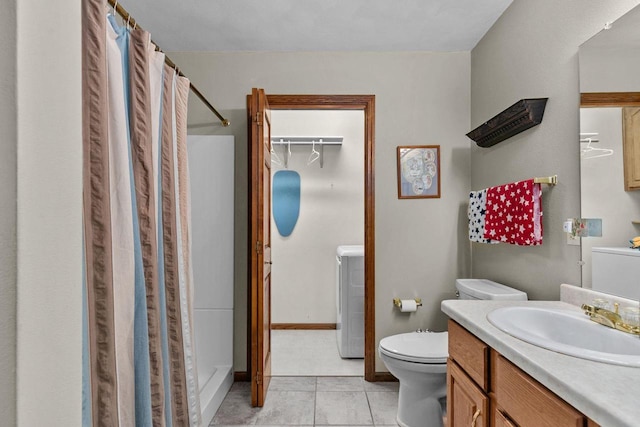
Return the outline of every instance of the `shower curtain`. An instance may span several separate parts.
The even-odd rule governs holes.
[[[103,0],[83,0],[83,219],[84,223],[83,330],[83,426],[197,426],[201,424],[193,332],[193,289],[191,265],[189,181],[186,148],[186,122],[189,81],[164,64],[164,54],[156,52],[146,31],[120,25]]]

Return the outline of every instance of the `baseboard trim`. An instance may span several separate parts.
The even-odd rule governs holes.
[[[237,371],[235,372],[234,373],[234,381],[237,382],[248,382],[250,381],[250,377],[248,373],[245,371]]]
[[[374,382],[398,382],[397,378],[388,372],[375,372],[374,378]],[[250,378],[249,374],[245,371],[235,371],[234,374],[234,382],[249,382]]]
[[[398,382],[398,379],[388,372],[376,372],[374,378],[374,382]]]
[[[336,324],[334,323],[271,323],[271,330],[336,330]]]

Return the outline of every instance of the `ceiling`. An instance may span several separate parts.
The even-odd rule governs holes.
[[[511,0],[261,0],[123,0],[120,3],[142,27],[151,32],[153,40],[165,51],[443,51],[470,51],[510,4]]]

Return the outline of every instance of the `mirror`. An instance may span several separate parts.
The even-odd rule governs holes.
[[[640,5],[613,23],[609,29],[604,29],[582,45],[579,50],[581,104],[580,113],[580,128],[581,218],[602,218],[602,237],[581,238],[582,264],[582,287],[599,289],[592,284],[598,281],[601,259],[599,253],[603,250],[594,248],[630,248],[630,239],[640,235],[640,191],[625,191],[625,172],[629,182],[629,168],[640,168],[640,151],[631,156],[628,143],[633,145],[634,112],[640,117]],[[627,151],[622,150],[626,127]],[[640,141],[635,143],[640,148]]]

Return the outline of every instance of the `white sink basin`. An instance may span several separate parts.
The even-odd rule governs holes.
[[[505,307],[494,310],[487,315],[489,322],[501,330],[519,339],[540,347],[567,355],[599,362],[634,367],[640,367],[640,337],[625,333],[593,322],[585,315],[579,312],[557,309],[534,307]]]

